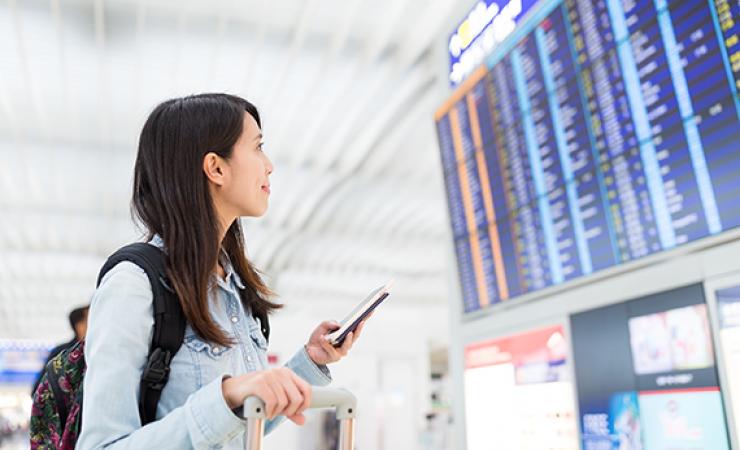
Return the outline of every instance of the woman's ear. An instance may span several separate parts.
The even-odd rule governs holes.
[[[216,185],[221,186],[224,184],[225,165],[223,159],[214,152],[208,152],[203,159],[203,170],[208,179]]]

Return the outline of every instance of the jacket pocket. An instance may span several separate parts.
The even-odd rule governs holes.
[[[202,340],[194,334],[186,334],[184,344],[187,348],[193,362],[194,372],[198,387],[202,387],[210,382],[215,378],[225,373],[230,373],[231,365],[231,356],[234,348],[217,345]]]
[[[186,336],[185,341],[184,341],[190,350],[197,353],[206,355],[214,360],[218,360],[227,356],[228,354],[234,348],[230,347],[220,346],[203,341],[195,335],[190,336]]]

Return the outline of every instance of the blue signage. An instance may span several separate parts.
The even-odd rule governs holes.
[[[505,39],[515,28],[518,20],[526,15],[527,11],[535,4],[537,0],[480,0],[476,4],[451,35],[448,40],[449,66],[449,80],[452,87],[459,84],[477,67],[484,62],[486,57],[496,45]]]
[[[31,341],[21,340],[0,340],[0,384],[5,383],[12,383],[29,384],[33,382],[42,368],[48,354],[53,345],[48,342]]]

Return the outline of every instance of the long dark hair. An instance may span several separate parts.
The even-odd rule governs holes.
[[[242,303],[255,314],[266,314],[282,306],[268,300],[273,294],[262,281],[258,271],[246,258],[244,240],[239,220],[235,220],[228,229],[223,241],[219,243],[219,222],[210,193],[208,180],[202,168],[205,155],[212,151],[225,159],[230,159],[235,144],[242,133],[244,113],[250,114],[261,128],[261,120],[256,107],[246,100],[233,95],[208,93],[169,100],[157,106],[149,116],[141,132],[134,172],[132,213],[147,230],[150,239],[156,234],[162,238],[166,250],[168,273],[172,286],[178,295],[186,318],[197,335],[203,339],[224,346],[234,343],[210,316],[208,294],[212,274],[218,262],[220,250],[224,250],[232,265],[247,287],[242,293]]]

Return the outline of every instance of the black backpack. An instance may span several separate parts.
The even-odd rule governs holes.
[[[139,414],[142,426],[154,421],[158,402],[164,387],[168,380],[171,361],[183,342],[186,323],[178,298],[170,284],[166,273],[165,254],[157,247],[144,243],[135,243],[123,247],[110,256],[100,271],[97,282],[98,286],[106,274],[117,264],[127,261],[135,264],[144,270],[151,284],[153,296],[154,329],[146,366],[140,380]],[[66,349],[50,360],[44,369],[38,387],[34,393],[30,431],[31,449],[74,449],[81,427],[84,373],[85,375],[84,341]],[[266,315],[254,314],[259,321],[264,338],[269,339],[269,323]]]

